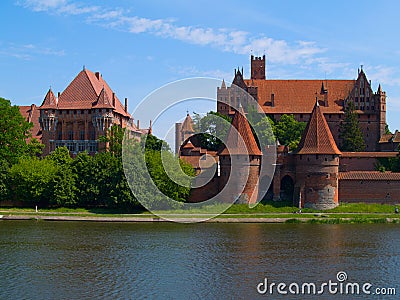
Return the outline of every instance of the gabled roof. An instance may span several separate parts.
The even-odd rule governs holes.
[[[247,91],[247,87],[246,83],[243,78],[243,69],[241,73],[238,67],[237,72],[235,68],[235,75],[234,79],[232,83],[232,85],[235,85]]]
[[[36,105],[34,104],[33,104],[29,106],[19,106],[20,114],[24,117],[26,121],[31,122],[33,123],[33,127],[31,128],[32,138],[37,138],[40,142],[42,135],[42,131],[41,133],[39,121],[40,112]],[[29,141],[30,139],[26,140]]]
[[[194,132],[193,125],[193,121],[189,114],[190,113],[188,113],[183,123],[182,124],[181,131],[184,132],[192,132],[192,133]]]
[[[333,154],[340,155],[341,153],[338,149],[328,125],[319,105],[318,106],[318,102],[316,102],[309,121],[306,127],[298,148],[297,154]]]
[[[396,130],[396,132],[392,134],[393,133],[387,134],[383,134],[380,139],[379,142],[380,143],[389,143],[393,142],[394,143],[400,143],[400,132]]]
[[[238,111],[236,111],[230,128],[227,136],[226,145],[223,149],[218,155],[262,155],[262,154],[256,142],[252,132],[249,124],[245,116],[244,111],[242,106],[240,106]],[[244,143],[240,141],[243,139]]]
[[[347,98],[349,94],[352,90],[356,81],[354,80],[278,80],[246,79],[245,82],[249,87],[252,86],[258,87],[258,103],[262,106],[265,113],[303,113],[307,114],[312,110],[315,103],[315,97],[322,101],[327,100],[328,106],[321,107],[322,113],[343,113],[343,100]],[[273,106],[264,104],[267,102],[271,102],[272,94],[274,95]],[[326,93],[321,93],[322,83]]]
[[[104,87],[101,91],[99,96],[98,97],[97,102],[93,104],[93,108],[113,108],[113,107],[112,103],[108,97],[107,92],[106,94]]]
[[[40,107],[40,109],[57,109],[57,99],[51,89],[52,88],[50,88],[45,97]]]
[[[77,75],[59,97],[58,102],[58,109],[90,109],[98,102],[100,94],[104,90],[104,94],[108,99],[108,103],[113,97],[113,92],[107,83],[98,72],[94,73],[85,68]],[[114,108],[116,112],[124,116],[130,117],[129,113],[125,112],[124,107],[118,98],[114,94],[115,102],[115,106]]]

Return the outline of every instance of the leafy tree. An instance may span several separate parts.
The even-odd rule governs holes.
[[[18,106],[11,106],[11,102],[3,98],[0,98],[0,157],[7,161],[10,164],[17,163],[19,157],[26,155],[29,151],[29,147],[27,146],[26,139],[31,135],[29,130],[32,128],[33,124],[26,121],[20,112]]]
[[[340,137],[342,142],[341,146],[341,150],[344,151],[355,152],[364,151],[366,147],[361,130],[359,124],[357,115],[355,112],[355,107],[353,102],[349,102],[345,110],[345,116],[344,121],[340,125]]]
[[[141,144],[144,149],[149,150],[162,151],[160,150],[170,151],[170,147],[166,141],[162,140],[151,134],[144,136],[142,136],[141,140]]]
[[[4,200],[7,198],[8,194],[8,187],[7,182],[9,169],[9,165],[6,160],[2,159],[0,159],[0,200]]]
[[[35,156],[39,157],[42,153],[43,149],[44,149],[45,145],[43,144],[35,138],[32,138],[27,145],[27,154],[32,157]]]
[[[46,159],[24,157],[11,167],[9,172],[10,188],[10,192],[13,196],[13,200],[19,200],[23,201],[28,205],[33,205],[48,206],[50,200],[53,195],[54,182],[58,172],[58,167],[53,161]]]
[[[89,206],[93,206],[97,205],[97,203],[99,192],[99,184],[96,179],[97,166],[94,165],[94,157],[90,156],[87,152],[81,152],[76,156],[71,165],[73,171],[76,176],[76,181],[75,185],[77,190],[76,192],[77,198],[77,206],[85,207]]]
[[[232,121],[229,117],[213,111],[210,111],[203,117],[195,113],[194,120],[194,129],[197,134],[196,139],[200,147],[210,150],[217,151],[223,143],[221,139],[226,138],[229,130],[230,125]]]
[[[273,127],[275,136],[281,144],[287,146],[293,150],[297,148],[302,136],[306,126],[306,122],[299,122],[295,119],[293,115],[289,115],[283,114],[280,119]]]
[[[75,172],[73,171],[72,164],[73,159],[71,158],[69,150],[65,147],[59,147],[52,153],[45,158],[54,162],[58,168],[54,181],[53,185],[54,187],[52,196],[50,200],[50,204],[60,206],[74,207],[78,205],[77,196],[77,192],[76,181],[77,177]]]
[[[392,134],[389,128],[389,125],[387,124],[385,124],[385,134]]]
[[[123,128],[118,125],[114,124],[111,128],[107,130],[106,135],[104,136],[99,137],[99,141],[101,142],[108,143],[108,147],[107,152],[109,152],[114,156],[121,157],[122,153],[122,144],[125,132],[125,128]]]

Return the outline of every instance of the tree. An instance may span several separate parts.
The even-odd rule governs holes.
[[[344,121],[340,125],[340,138],[342,142],[341,147],[341,151],[355,152],[364,151],[366,147],[361,130],[359,125],[357,113],[356,115],[355,111],[355,107],[353,102],[349,102],[345,110],[345,114]]]
[[[26,121],[20,112],[18,106],[11,106],[11,102],[3,98],[0,98],[0,157],[7,161],[10,165],[18,162],[18,158],[29,153],[29,147],[27,146],[26,139],[30,137],[30,129],[32,128],[33,124]]]
[[[107,153],[108,152],[109,152],[114,156],[116,156],[121,157],[122,153],[122,144],[125,132],[125,128],[123,128],[118,125],[114,124],[111,128],[107,130],[106,135],[99,137],[99,141],[101,142],[108,143]]]
[[[41,159],[34,157],[23,157],[9,169],[10,192],[13,196],[13,200],[18,200],[23,201],[28,205],[32,205],[49,206],[49,201],[53,195],[53,190],[55,179],[59,170],[56,164],[52,161],[48,159]]]
[[[196,139],[200,147],[213,151],[217,151],[223,143],[221,139],[226,138],[229,130],[230,125],[232,121],[229,117],[213,111],[209,111],[203,118],[199,116],[201,115],[195,114],[194,119],[194,129],[197,134]]]
[[[9,168],[9,166],[6,160],[2,159],[0,159],[0,201],[3,200],[7,199],[8,195],[8,187],[7,183]]]
[[[283,114],[280,119],[273,127],[275,136],[281,144],[287,146],[293,150],[297,148],[302,136],[306,126],[306,122],[299,122],[295,119],[293,115],[289,115]]]
[[[46,159],[54,162],[58,169],[54,179],[53,186],[53,194],[49,202],[52,205],[74,207],[78,205],[77,196],[77,188],[75,184],[77,177],[75,172],[73,171],[72,164],[73,159],[71,158],[69,150],[65,146],[56,148],[54,152],[47,156]]]

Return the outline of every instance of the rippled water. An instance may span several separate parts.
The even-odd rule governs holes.
[[[274,282],[322,282],[336,279],[337,272],[345,271],[352,282],[369,282],[376,286],[397,288],[398,296],[400,292],[400,226],[384,224],[360,225],[347,224],[333,225],[287,224],[210,224],[138,223],[101,223],[14,221],[0,221],[0,299],[138,299],[142,298],[179,299],[236,299],[273,298],[279,295],[258,295],[256,287],[265,277]],[[354,299],[354,296],[339,295],[335,298]],[[296,299],[292,295],[278,298]],[[306,299],[304,295],[297,299]]]

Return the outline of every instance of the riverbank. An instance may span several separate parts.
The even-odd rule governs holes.
[[[48,214],[12,214],[10,213],[6,215],[0,215],[0,219],[5,221],[10,220],[59,221],[105,222],[131,222],[135,223],[142,222],[170,222],[174,220],[181,223],[193,223],[197,222],[218,223],[298,223],[321,224],[361,223],[383,223],[400,224],[400,216],[396,215],[379,214],[363,214],[359,213],[345,214],[331,213],[333,214],[295,214],[291,215],[285,214],[256,214],[252,215],[244,214],[238,214],[222,215],[208,219],[208,214],[198,215],[200,214],[192,215],[188,214],[184,215],[165,215],[166,219],[153,215],[148,214],[144,215],[106,216],[69,215],[55,214],[50,215]]]

